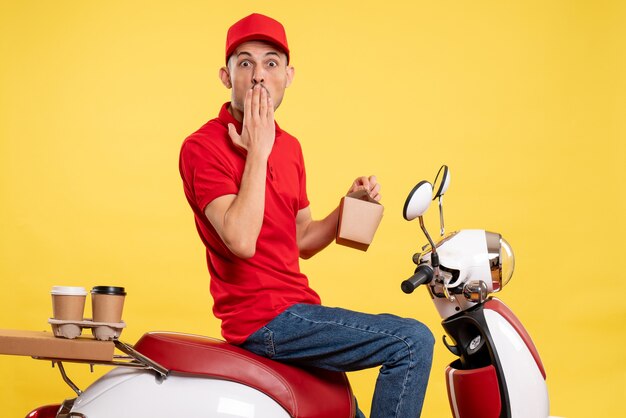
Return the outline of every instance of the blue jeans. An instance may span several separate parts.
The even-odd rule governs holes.
[[[426,326],[416,320],[401,318],[390,314],[371,315],[338,308],[332,308],[316,305],[298,304],[289,308],[249,337],[241,346],[257,354],[279,361],[345,372],[381,366],[372,402],[371,418],[415,418],[420,417],[431,366],[434,341],[432,334]],[[358,409],[357,417],[364,418],[363,413]]]

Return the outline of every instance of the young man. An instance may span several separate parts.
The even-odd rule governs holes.
[[[312,220],[306,189],[306,177],[302,153],[298,141],[275,123],[274,114],[294,76],[294,68],[289,65],[289,49],[283,25],[267,16],[252,14],[235,23],[228,31],[226,45],[226,66],[220,69],[219,76],[225,87],[231,90],[231,101],[223,105],[217,118],[208,122],[184,141],[180,156],[180,168],[185,194],[194,212],[197,229],[206,247],[215,315],[222,320],[222,335],[229,342],[275,360],[339,371],[353,371],[382,365],[372,404],[372,417],[419,417],[432,361],[433,336],[423,323],[390,315],[373,315],[322,306],[320,299],[299,269],[299,257],[308,258],[329,245],[334,238],[338,220],[338,208],[321,220]],[[367,190],[372,198],[380,200],[380,186],[374,177],[358,177],[348,191]]]

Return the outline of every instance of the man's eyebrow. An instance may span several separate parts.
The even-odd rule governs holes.
[[[244,55],[247,57],[252,57],[252,54],[246,51],[242,51],[238,53],[235,55],[238,57]],[[270,51],[266,53],[265,52],[265,56],[269,56],[270,55],[280,57],[279,53],[275,51]]]

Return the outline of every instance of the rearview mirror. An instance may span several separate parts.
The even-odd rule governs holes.
[[[432,200],[438,199],[439,212],[440,218],[440,235],[444,236],[445,231],[442,199],[449,186],[450,182],[450,172],[447,165],[442,165],[439,170],[437,174],[434,182],[435,186],[434,188],[435,192]]]
[[[410,192],[404,204],[403,213],[404,218],[409,221],[421,216],[426,212],[432,199],[433,187],[429,181],[421,181]]]
[[[434,183],[433,189],[435,192],[433,196],[433,200],[440,197],[444,195],[447,190],[449,186],[450,180],[450,172],[447,165],[442,165],[439,170],[436,176]]]

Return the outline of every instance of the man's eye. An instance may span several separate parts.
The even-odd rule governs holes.
[[[251,66],[251,63],[249,61],[245,60],[243,61],[239,64],[242,67],[247,67]]]
[[[277,67],[278,65],[279,64],[275,61],[270,61],[268,64],[269,67]]]

